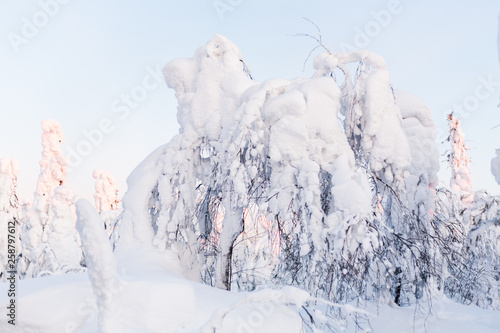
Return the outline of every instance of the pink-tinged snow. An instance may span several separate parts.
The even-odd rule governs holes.
[[[37,185],[36,198],[44,197],[46,201],[49,201],[52,194],[53,189],[57,186],[61,185],[65,181],[67,169],[67,160],[62,151],[61,144],[64,140],[64,134],[59,122],[49,119],[42,120],[41,126],[43,131],[42,138],[42,158],[40,162],[40,174]]]
[[[465,136],[461,128],[460,120],[456,118],[451,114],[448,117],[450,129],[450,139],[451,149],[449,161],[452,171],[452,176],[450,182],[451,190],[459,193],[464,203],[468,203],[473,200],[472,189],[472,179],[469,167],[469,159],[467,155],[467,150],[469,149],[466,145],[465,140]]]
[[[182,278],[179,262],[171,256],[158,256],[157,252],[141,248],[134,248],[117,254],[117,281],[106,295],[106,299],[112,306],[111,318],[119,325],[119,332],[182,332],[186,333],[211,332],[225,332],[229,333],[246,332],[274,333],[279,332],[302,332],[302,321],[297,312],[297,306],[309,299],[309,294],[289,286],[279,290],[264,289],[258,292],[246,293],[227,292]],[[6,319],[0,320],[0,332],[12,332],[63,333],[70,332],[93,333],[98,332],[98,305],[87,274],[78,273],[18,281],[18,289],[16,326],[8,325]],[[436,333],[441,332],[468,333],[472,332],[491,333],[500,332],[500,312],[481,309],[477,307],[461,305],[446,299],[434,301],[432,315],[426,310],[420,311],[414,307],[400,308],[394,305],[377,306],[369,303],[367,308],[373,332],[390,333],[419,332]],[[7,294],[8,284],[3,282],[0,286],[0,308],[5,309],[8,301]],[[344,332],[356,332],[356,327],[350,324]]]

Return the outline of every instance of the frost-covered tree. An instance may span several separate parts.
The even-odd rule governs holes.
[[[500,252],[499,248],[500,230],[500,197],[489,195],[485,190],[475,192],[473,204],[466,207],[461,215],[467,227],[461,246],[460,253],[452,267],[450,267],[445,287],[445,292],[448,296],[466,304],[475,304],[484,308],[500,310],[500,288],[499,284],[500,276]],[[458,232],[455,236],[461,236]]]
[[[74,202],[75,196],[72,190],[66,186],[60,186],[54,189],[54,193],[51,200],[52,219],[50,223],[50,228],[47,233],[47,245],[42,255],[45,257],[45,263],[40,270],[49,273],[80,271],[83,263],[83,254],[79,236],[75,228],[75,223],[76,219]]]
[[[110,171],[97,169],[93,171],[93,176],[96,181],[95,186],[95,192],[94,196],[96,208],[104,222],[104,226],[109,237],[111,237],[115,227],[114,223],[120,212],[120,204],[121,200],[119,198],[117,184],[113,175]]]
[[[450,129],[450,134],[448,140],[452,146],[448,157],[448,161],[451,168],[451,175],[450,186],[452,190],[457,192],[465,205],[473,201],[472,186],[472,178],[470,173],[469,164],[470,160],[467,155],[468,148],[465,143],[465,136],[461,128],[460,121],[451,114],[449,114],[448,118]]]
[[[6,277],[6,271],[16,270],[9,268],[9,255],[8,246],[9,242],[8,231],[12,230],[9,226],[15,225],[15,233],[12,234],[14,242],[10,246],[18,251],[20,244],[20,240],[19,236],[22,223],[22,214],[20,204],[17,195],[17,176],[19,172],[19,164],[16,159],[6,158],[2,158],[0,161],[0,227],[2,231],[0,233],[0,281],[5,281]]]
[[[19,271],[22,277],[33,277],[35,270],[39,272],[44,263],[43,253],[47,245],[47,234],[50,228],[50,222],[52,213],[50,209],[50,201],[56,187],[63,185],[65,180],[67,167],[67,161],[61,149],[61,144],[64,139],[64,135],[61,126],[57,121],[49,119],[44,119],[41,124],[43,132],[42,137],[42,157],[40,163],[40,173],[32,207],[27,213],[26,220],[21,235],[23,241],[21,255],[19,261]]]
[[[109,171],[97,169],[93,171],[93,176],[96,181],[95,188],[96,193],[94,195],[95,203],[97,211],[100,213],[111,210],[118,210],[118,206],[120,202],[118,195],[118,191],[116,182],[113,174]]]
[[[398,254],[415,255],[407,249],[415,246],[403,242],[429,226],[432,215],[434,190],[438,162],[434,143],[435,131],[429,109],[413,98],[403,96],[399,105],[390,83],[390,76],[383,60],[373,53],[362,51],[322,54],[314,62],[316,73],[311,79],[254,81],[248,76],[247,68],[237,47],[222,36],[215,36],[208,44],[196,51],[194,58],[174,60],[164,68],[164,73],[168,86],[174,89],[179,102],[178,113],[180,132],[170,143],[154,152],[129,177],[129,192],[125,195],[119,242],[125,246],[134,242],[152,242],[161,251],[172,251],[179,256],[189,272],[211,285],[227,289],[234,287],[251,290],[263,282],[294,285],[312,291],[315,295],[338,301],[345,301],[359,297],[383,297],[391,295],[390,285],[397,279],[401,284],[422,273],[423,264],[408,272],[413,263],[420,263],[420,257],[404,266],[395,262]],[[388,260],[409,276],[402,280]],[[415,277],[410,292],[416,293]],[[348,72],[354,66],[356,75]],[[412,230],[419,222],[422,228]],[[394,246],[395,238],[402,244]],[[420,256],[428,254],[424,248]]]
[[[189,277],[223,289],[253,290],[263,284],[290,285],[306,290],[315,296],[338,302],[373,300],[407,306],[441,293],[463,302],[473,302],[484,307],[498,308],[498,252],[492,250],[496,241],[498,220],[497,197],[477,195],[473,202],[466,149],[459,121],[451,116],[450,125],[452,148],[449,159],[453,170],[452,190],[436,188],[439,157],[435,144],[436,133],[431,111],[419,98],[392,88],[388,69],[381,57],[366,51],[321,54],[314,61],[315,74],[310,78],[290,80],[275,79],[259,82],[253,80],[238,48],[223,36],[216,36],[190,58],[177,59],[166,65],[163,71],[167,84],[177,94],[180,131],[168,144],[157,149],[137,167],[127,180],[129,189],[123,199],[124,211],[118,220],[117,248],[138,244],[153,244],[160,252],[178,255]]]

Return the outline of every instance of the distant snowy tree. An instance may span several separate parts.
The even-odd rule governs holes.
[[[114,210],[118,210],[118,206],[120,202],[118,195],[118,191],[117,186],[115,179],[113,175],[110,171],[106,171],[98,169],[93,171],[93,176],[96,181],[95,188],[96,192],[94,195],[96,207],[98,212],[101,213],[105,211]]]
[[[83,254],[79,236],[75,228],[76,216],[75,217],[74,196],[73,191],[69,188],[65,186],[58,186],[54,191],[51,201],[51,208],[53,215],[50,225],[50,229],[47,234],[47,245],[44,255],[47,258],[51,258],[51,260],[46,260],[47,266],[41,268],[43,271],[52,273],[78,271],[82,268]]]
[[[500,15],[499,13],[498,22],[498,28],[497,41],[498,53],[498,58],[500,63]]]
[[[93,171],[93,176],[96,181],[95,186],[95,192],[94,196],[96,208],[104,222],[104,226],[109,238],[114,231],[114,223],[120,212],[119,208],[121,200],[119,198],[118,193],[117,184],[113,175],[110,171],[106,171],[98,169]]]
[[[26,222],[21,233],[21,237],[23,241],[21,255],[19,262],[19,270],[22,277],[33,277],[35,271],[39,271],[40,267],[44,266],[42,255],[47,245],[47,234],[50,228],[49,223],[51,219],[50,201],[56,187],[63,185],[65,180],[67,167],[67,161],[62,151],[60,144],[64,139],[64,135],[60,124],[54,120],[46,119],[41,122],[43,132],[42,137],[42,158],[40,162],[40,173],[32,207],[28,212],[26,218]]]
[[[475,304],[481,307],[500,310],[500,250],[499,246],[500,234],[500,197],[490,195],[484,191],[477,191],[472,205],[467,206],[463,213],[463,222],[467,223],[467,233],[464,238],[460,256],[456,258],[454,265],[449,270],[450,274],[448,278],[445,291],[448,296],[466,304]]]
[[[17,195],[17,176],[19,172],[19,164],[16,159],[6,158],[2,158],[0,161],[0,227],[2,231],[0,233],[0,281],[5,281],[6,275],[6,271],[15,270],[8,267],[8,236],[9,224],[15,223],[15,233],[13,238],[15,242],[11,245],[18,251],[20,244],[20,230],[22,223],[22,214],[20,204]]]
[[[496,153],[497,156],[491,160],[491,171],[497,183],[500,184],[500,149],[498,149],[497,148]]]
[[[450,185],[451,189],[459,194],[462,201],[467,204],[473,201],[472,187],[472,180],[469,167],[470,160],[467,155],[468,148],[465,143],[465,136],[460,125],[460,120],[456,118],[451,114],[449,114],[448,118],[450,129],[450,134],[448,139],[451,145],[451,150],[448,156],[448,161],[451,168],[451,176]]]

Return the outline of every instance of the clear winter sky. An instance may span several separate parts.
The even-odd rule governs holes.
[[[97,128],[103,119],[109,119],[113,128],[68,177],[69,184],[77,194],[90,199],[94,189],[92,172],[95,168],[108,169],[114,173],[119,183],[121,194],[126,190],[125,180],[132,169],[157,147],[168,142],[178,129],[174,94],[164,83],[146,94],[143,100],[122,119],[111,109],[122,102],[122,98],[141,86],[145,78],[151,88],[156,81],[147,79],[148,69],[160,68],[175,57],[191,57],[195,49],[203,45],[216,33],[224,35],[238,45],[255,79],[310,77],[312,73],[312,57],[303,69],[304,60],[315,44],[311,39],[289,36],[298,33],[316,33],[315,27],[301,17],[312,19],[321,29],[324,42],[332,51],[340,51],[342,42],[355,46],[362,46],[383,56],[391,73],[394,87],[416,94],[430,106],[439,132],[444,134],[447,129],[445,114],[455,105],[469,102],[467,117],[462,117],[463,128],[471,150],[473,184],[475,189],[485,188],[495,194],[500,194],[500,189],[490,172],[490,161],[500,144],[500,127],[491,129],[500,123],[500,80],[497,50],[498,16],[500,5],[498,0],[457,0],[435,1],[400,0],[398,9],[383,26],[376,21],[373,12],[390,9],[389,0],[340,1],[248,0],[155,1],[151,0],[64,0],[54,17],[45,22],[40,4],[52,2],[48,0],[35,1],[0,1],[0,157],[14,157],[20,161],[19,187],[22,198],[31,201],[39,171],[41,120],[47,118],[58,119],[66,133],[65,150],[75,149],[85,138],[83,132]],[[16,34],[22,37],[23,25],[35,18],[41,27],[21,44],[17,53],[8,38]],[[449,185],[449,169],[442,163],[441,184]],[[486,86],[477,78],[490,78],[499,84]],[[371,36],[364,39],[360,31],[369,31]],[[447,145],[438,143],[441,153],[447,149]]]

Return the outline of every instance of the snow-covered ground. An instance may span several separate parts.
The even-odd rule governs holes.
[[[119,332],[264,332],[303,332],[303,324],[299,312],[300,308],[293,304],[304,298],[304,292],[288,287],[282,290],[263,290],[251,293],[235,293],[214,288],[183,278],[177,260],[167,256],[159,257],[155,251],[142,248],[138,248],[117,254],[119,281],[109,296],[109,301],[114,307],[113,320],[121,326]],[[16,326],[8,325],[5,320],[0,321],[0,332],[76,332],[93,333],[98,332],[98,316],[97,305],[87,273],[76,273],[18,281],[17,315]],[[478,332],[487,333],[500,332],[500,312],[481,309],[475,306],[467,306],[445,299],[433,301],[432,315],[425,309],[410,307],[402,308],[397,306],[368,304],[366,308],[373,332],[395,333],[412,332]],[[7,293],[8,284],[3,282],[0,286],[0,305],[5,310],[8,303]],[[357,332],[353,321],[349,321],[345,332]]]

